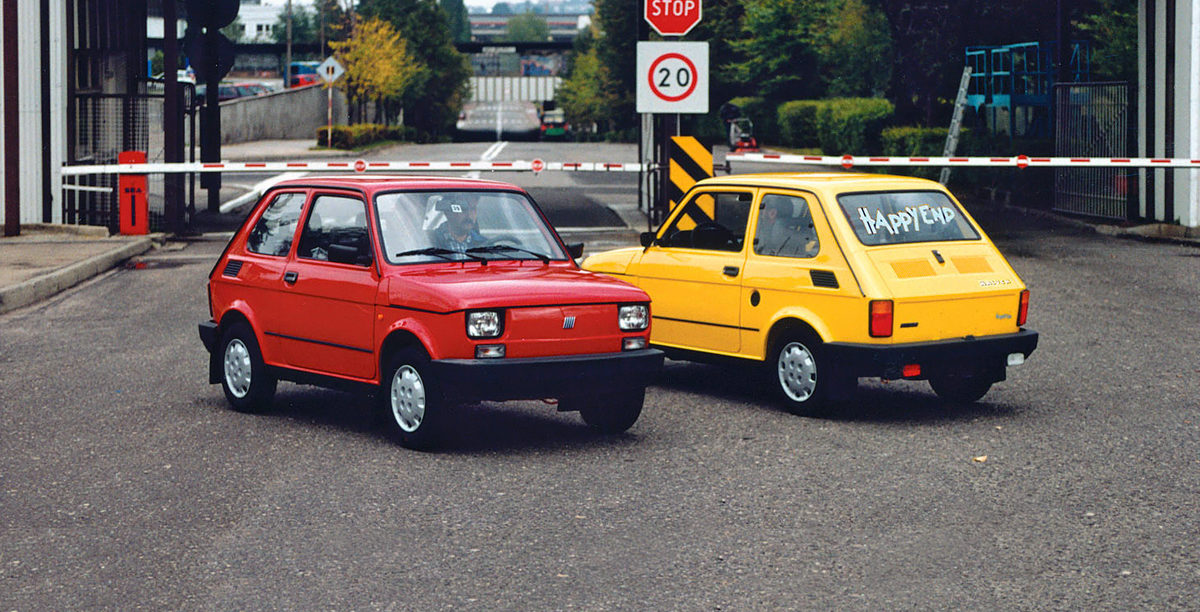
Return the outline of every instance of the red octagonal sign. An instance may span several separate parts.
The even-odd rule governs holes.
[[[669,36],[681,36],[686,34],[701,21],[701,0],[644,0],[644,18],[660,35]]]

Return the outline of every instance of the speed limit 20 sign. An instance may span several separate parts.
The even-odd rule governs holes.
[[[638,42],[637,47],[637,113],[708,113],[708,42]]]

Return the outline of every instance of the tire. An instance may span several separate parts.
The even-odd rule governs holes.
[[[431,450],[440,439],[441,423],[444,417],[444,406],[439,394],[437,384],[431,373],[429,356],[420,348],[414,346],[401,349],[391,354],[385,361],[378,398],[379,406],[389,433],[403,446],[416,450]]]
[[[618,434],[626,431],[633,426],[640,416],[644,404],[645,388],[608,394],[582,402],[579,406],[579,412],[584,422],[590,427],[604,434]]]
[[[842,378],[828,361],[824,359],[823,343],[812,334],[793,334],[782,337],[774,343],[765,366],[765,372],[779,398],[790,413],[800,416],[824,416],[828,414],[832,387]]]
[[[267,411],[271,406],[278,382],[268,371],[262,357],[254,332],[246,322],[233,323],[222,335],[218,351],[213,357],[220,360],[221,383],[225,396],[233,409],[244,413],[259,413]]]
[[[962,404],[969,404],[979,401],[989,390],[993,383],[984,378],[974,375],[952,374],[943,374],[929,378],[930,385],[939,398],[947,403]]]

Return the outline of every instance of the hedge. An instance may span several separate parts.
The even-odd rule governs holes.
[[[784,144],[791,147],[804,148],[812,148],[820,146],[816,121],[817,111],[826,101],[816,100],[797,100],[784,103],[778,107],[778,124],[780,128],[779,132]]]
[[[825,154],[867,154],[878,146],[878,136],[884,124],[894,114],[894,107],[890,101],[880,98],[844,98],[829,100],[818,108],[815,120],[820,147]]]
[[[353,125],[334,125],[332,131],[332,144],[328,139],[328,128],[324,126],[318,129],[316,134],[317,146],[324,146],[330,145],[334,148],[351,150],[361,148],[376,142],[393,140],[398,141],[417,141],[417,134],[415,128],[408,126],[385,126],[377,124],[355,124]]]
[[[864,154],[878,148],[879,132],[894,113],[894,107],[888,100],[880,98],[839,98],[824,100],[805,100],[788,102],[780,106],[777,111],[779,130],[786,146],[802,148],[816,145],[827,155],[846,154]]]

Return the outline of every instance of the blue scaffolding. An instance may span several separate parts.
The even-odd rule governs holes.
[[[995,46],[969,46],[965,52],[965,62],[972,70],[966,101],[986,123],[993,134],[1007,133],[1011,137],[1049,138],[1052,132],[1053,87],[1055,83],[1054,59],[1057,41],[1045,42],[1032,42]],[[1067,77],[1070,82],[1087,82],[1090,77],[1090,49],[1087,41],[1072,41]]]

